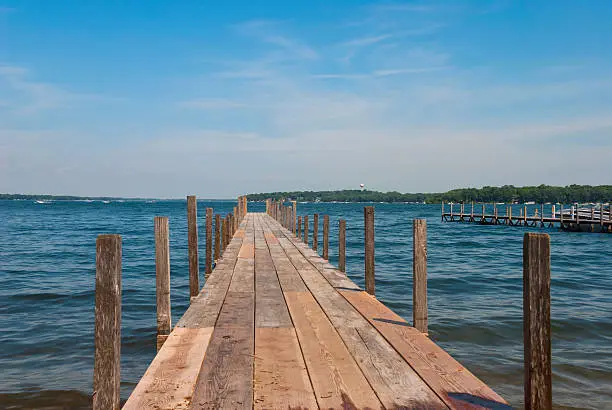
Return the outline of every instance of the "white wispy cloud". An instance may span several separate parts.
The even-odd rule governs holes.
[[[365,46],[375,44],[390,38],[393,37],[391,34],[383,34],[383,35],[364,37],[352,39],[344,42],[339,45],[344,46],[351,46],[349,47],[358,46]]]

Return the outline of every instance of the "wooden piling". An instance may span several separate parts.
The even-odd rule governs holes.
[[[525,371],[524,382],[525,408],[533,410],[552,410],[552,384],[551,351],[550,296],[550,238],[548,234],[526,233],[524,237],[523,256],[523,294],[524,332],[524,367]]]
[[[168,217],[163,217],[159,216],[154,218],[155,249],[156,255],[156,293],[157,315],[157,351],[161,348],[171,331],[171,312],[170,289],[170,262],[169,239],[169,230]]]
[[[339,222],[339,230],[338,253],[338,269],[342,272],[346,272],[346,220],[342,219]]]
[[[213,212],[213,208],[206,208],[206,243],[205,278],[208,278],[212,272],[213,255],[212,252],[213,251],[212,246],[213,241],[212,228]]]
[[[365,252],[365,282],[366,292],[372,295],[375,295],[375,261],[374,263],[375,252],[374,217],[374,206],[365,206],[364,208]]]
[[[226,250],[227,246],[227,233],[228,227],[227,223],[228,219],[226,215],[222,220],[222,225],[221,244],[222,252]]]
[[[122,254],[121,235],[98,235],[96,242],[96,272],[95,295],[95,326],[94,335],[95,350],[93,388],[93,410],[120,410],[120,359],[121,337],[121,264]]]
[[[297,214],[297,203],[294,199],[294,201],[292,201],[292,215],[293,231],[294,236],[296,233]]]
[[[215,214],[215,236],[214,253],[214,257],[215,261],[219,259],[220,258],[221,246],[221,237],[220,239],[221,227],[220,214]]]
[[[304,223],[304,227],[303,231],[304,237],[304,243],[309,244],[309,237],[308,239],[309,233],[309,219],[308,215],[305,215],[303,219]]]
[[[427,295],[427,228],[425,219],[414,219],[413,222],[413,317],[414,327],[421,332],[427,334],[428,332],[428,318]]]
[[[198,239],[197,220],[197,204],[195,196],[188,196],[187,201],[188,236],[189,273],[190,297],[194,297],[198,295],[199,291]]]
[[[323,219],[323,259],[328,260],[329,258],[329,216],[324,214]]]
[[[298,216],[297,229],[297,237],[301,239],[302,239],[302,217],[300,216]]]
[[[312,249],[316,251],[318,251],[318,238],[319,218],[319,214],[315,213],[313,217],[313,242]]]

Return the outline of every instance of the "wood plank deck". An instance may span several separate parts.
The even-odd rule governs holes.
[[[124,409],[484,409],[510,409],[503,399],[428,338],[359,287],[267,214],[248,213],[200,293],[176,326],[126,403]]]

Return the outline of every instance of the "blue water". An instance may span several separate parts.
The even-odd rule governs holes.
[[[176,323],[188,305],[186,201],[66,202],[0,201],[0,408],[28,408],[67,409],[88,408],[92,389],[95,253],[96,235],[115,232],[123,235],[122,398],[126,399],[154,356],[156,327],[153,216],[170,216],[172,323]],[[429,325],[432,338],[510,402],[520,409],[523,395],[522,306],[522,236],[527,228],[470,224],[442,223],[438,205],[376,204],[376,290],[378,298],[411,322],[412,218],[428,218]],[[554,229],[528,228],[550,233],[552,244],[552,292],[554,399],[556,408],[612,409],[612,234],[560,232]],[[298,214],[330,214],[330,262],[337,264],[337,219],[347,218],[347,274],[363,287],[363,204],[298,204]],[[204,213],[207,206],[222,214],[231,211],[236,202],[198,202],[200,225],[200,267],[204,265]],[[263,211],[263,204],[249,204],[249,210]]]

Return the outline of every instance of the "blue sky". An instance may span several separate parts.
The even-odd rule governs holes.
[[[355,188],[360,182],[376,190],[440,191],[463,186],[591,183],[611,183],[608,164],[612,155],[612,1],[438,1],[416,2],[322,1],[132,1],[0,0],[0,192],[175,197],[193,193],[203,197],[229,197],[241,193],[277,190]]]

